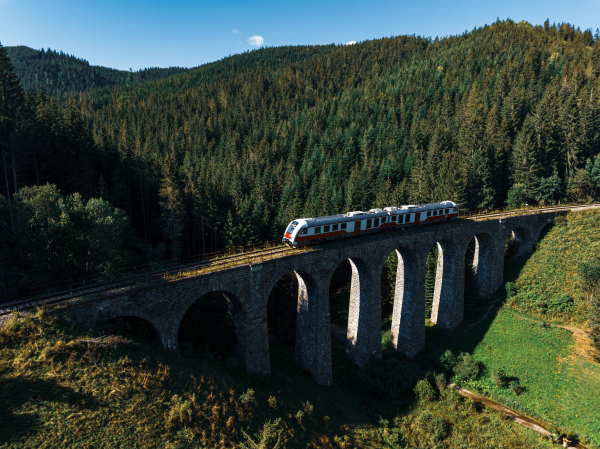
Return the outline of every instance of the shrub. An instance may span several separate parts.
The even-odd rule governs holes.
[[[277,408],[277,401],[275,397],[274,396],[270,396],[268,399],[268,403],[270,408],[275,409]]]
[[[461,352],[457,358],[456,363],[453,368],[453,371],[456,377],[460,380],[466,381],[469,380],[473,380],[477,378],[480,372],[481,367],[481,363],[476,360],[473,356],[468,353]]]
[[[239,399],[243,404],[249,404],[256,401],[255,400],[254,393],[255,393],[253,389],[249,388],[246,392],[247,393],[242,394]]]
[[[426,412],[425,412],[419,416],[415,422],[417,429],[422,433],[429,436],[434,442],[438,442],[442,440],[447,436],[449,429],[449,425],[443,418],[434,416]]]
[[[168,413],[167,420],[167,426],[172,429],[186,425],[190,425],[192,418],[192,404],[190,401],[182,399],[179,395],[174,395],[171,400],[171,405]]]
[[[418,381],[413,390],[418,399],[424,401],[432,401],[435,397],[435,391],[429,382],[424,379]]]
[[[518,293],[518,288],[514,282],[507,282],[505,285],[506,292],[508,297],[513,297],[517,295]]]
[[[446,370],[451,371],[456,363],[456,357],[455,357],[450,349],[447,349],[444,353],[440,358],[440,362],[441,364]]]
[[[507,380],[505,371],[501,368],[492,371],[491,378],[492,382],[498,387],[500,388],[504,388],[506,386]]]
[[[314,408],[314,406],[307,401],[303,403],[303,410],[305,414],[309,417],[312,415]]]
[[[510,385],[513,391],[517,396],[524,392],[525,390],[526,389],[522,386],[520,384],[518,380],[514,380],[510,382]]]
[[[455,388],[447,388],[443,393],[443,397],[448,403],[452,409],[456,409],[462,400],[462,397]]]
[[[435,384],[441,394],[446,388],[447,382],[446,376],[442,373],[439,374],[435,374],[434,376]]]
[[[242,430],[242,432],[247,442],[239,444],[241,449],[278,449],[286,447],[287,439],[285,436],[285,429],[279,418],[272,422],[270,420],[266,421],[263,427],[259,433],[255,435],[256,440],[253,440],[252,437]]]

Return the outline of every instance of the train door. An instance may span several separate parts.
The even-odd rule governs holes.
[[[359,236],[360,234],[360,230],[362,222],[362,221],[359,220],[354,222],[354,236]]]

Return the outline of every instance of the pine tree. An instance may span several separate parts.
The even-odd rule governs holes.
[[[12,193],[16,193],[17,188],[16,169],[16,160],[17,134],[19,126],[19,116],[21,112],[23,99],[23,93],[18,80],[14,72],[14,68],[6,53],[6,49],[0,43],[0,150],[2,154],[2,160],[5,182],[6,194],[11,224],[11,228],[14,230],[13,204],[11,199]],[[13,173],[14,187],[11,194],[9,176],[9,169]]]

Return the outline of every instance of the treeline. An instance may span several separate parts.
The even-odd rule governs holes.
[[[261,240],[277,239],[286,223],[299,216],[315,216],[393,204],[414,203],[453,199],[464,208],[487,208],[569,200],[578,201],[597,196],[600,178],[598,105],[600,96],[598,79],[600,44],[589,31],[581,31],[567,24],[537,26],[505,20],[460,36],[433,40],[409,36],[365,42],[358,45],[266,49],[242,55],[155,83],[91,92],[78,103],[91,124],[96,146],[119,157],[120,163],[102,174],[113,202],[129,212],[133,225],[152,243],[165,239],[173,257],[217,250],[226,244],[241,245],[251,237]],[[147,230],[151,222],[161,219],[162,232],[159,236]],[[233,227],[237,238],[224,242],[223,234]],[[160,205],[150,217],[152,193]]]
[[[505,20],[462,35],[433,40],[412,35],[364,42],[353,46],[279,47],[244,53],[163,80],[93,90],[61,99],[59,110],[82,113],[81,134],[52,130],[48,153],[58,172],[39,162],[36,145],[15,141],[14,147],[3,146],[5,178],[15,179],[0,189],[8,199],[23,186],[53,182],[65,193],[81,192],[84,198],[99,196],[125,212],[141,241],[154,247],[164,245],[166,258],[187,257],[246,243],[280,238],[283,229],[294,217],[323,215],[382,206],[452,199],[467,209],[585,200],[599,196],[600,189],[600,140],[599,101],[600,39],[568,24],[535,26]],[[22,134],[26,142],[39,126],[45,136],[44,114],[57,108],[42,92],[24,97],[34,110],[31,132]],[[58,141],[79,134],[82,144],[71,156]],[[75,163],[82,150],[87,156]]]
[[[158,80],[187,71],[188,69],[179,67],[159,68],[148,68],[134,72],[118,70],[99,66],[91,66],[88,61],[59,51],[48,49],[35,50],[25,46],[6,47],[7,55],[11,60],[23,89],[31,91],[36,91],[42,88],[48,95],[59,98],[63,93],[78,92],[86,92],[93,89],[115,85],[126,85]]]

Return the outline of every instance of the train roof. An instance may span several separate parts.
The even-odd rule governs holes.
[[[308,226],[315,226],[339,223],[342,222],[355,221],[375,217],[386,216],[392,213],[407,213],[426,210],[437,209],[447,207],[457,207],[456,203],[449,201],[445,201],[437,203],[432,203],[417,205],[404,205],[400,207],[387,207],[383,209],[372,209],[368,211],[354,211],[343,214],[339,214],[321,217],[309,218],[303,218],[298,220],[304,220]]]

